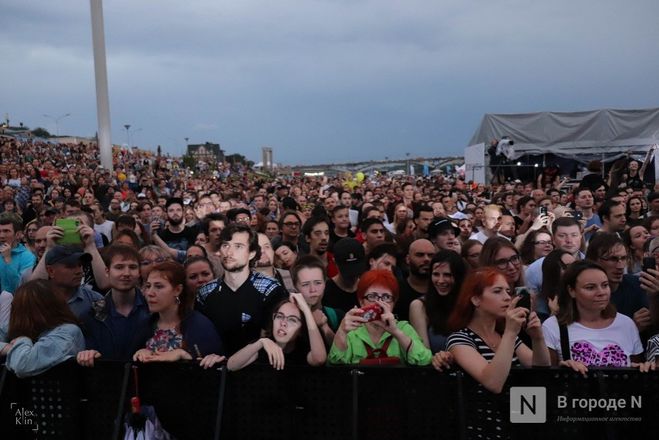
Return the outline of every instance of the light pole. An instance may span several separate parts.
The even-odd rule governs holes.
[[[183,154],[184,156],[187,152],[187,148],[189,139],[189,137],[185,137],[184,139],[186,143],[185,144]]]
[[[43,115],[44,117],[49,118],[54,120],[56,127],[56,136],[59,137],[59,121],[71,115],[71,113],[67,113],[56,117],[46,114]]]
[[[139,128],[131,130],[132,136],[132,142],[135,143],[135,134],[143,130],[141,129],[143,128]],[[130,143],[129,145],[129,149],[131,147]]]
[[[129,130],[131,126],[130,124],[125,124],[124,127],[126,130],[127,142],[127,146],[130,147],[130,139]]]

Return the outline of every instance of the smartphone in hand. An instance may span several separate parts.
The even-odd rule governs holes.
[[[531,312],[531,294],[529,290],[525,287],[519,287],[515,289],[516,291],[516,295],[521,297],[517,304],[517,307],[522,307],[527,309]]]
[[[82,244],[82,239],[79,234],[77,230],[80,224],[80,220],[75,219],[62,218],[64,219],[58,219],[55,221],[55,225],[63,229],[64,233],[62,238],[58,242],[58,244]]]

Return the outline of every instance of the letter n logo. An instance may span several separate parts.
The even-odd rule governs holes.
[[[510,392],[510,423],[546,423],[546,387],[511,387]]]

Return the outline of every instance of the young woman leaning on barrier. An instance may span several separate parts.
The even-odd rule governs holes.
[[[311,311],[301,293],[290,293],[290,299],[282,301],[273,308],[274,313],[266,331],[267,337],[260,338],[255,342],[244,347],[229,358],[227,366],[230,371],[238,370],[258,361],[272,365],[277,370],[281,370],[288,364],[318,366],[324,365],[327,355],[322,336]]]
[[[146,347],[134,353],[133,360],[141,362],[173,361],[197,359],[202,367],[209,368],[225,359],[221,354],[223,350],[221,340],[212,322],[201,313],[193,310],[195,297],[194,292],[186,289],[186,278],[183,266],[170,260],[153,266],[142,289],[152,315],[151,320],[153,333],[146,343]]]
[[[522,307],[516,307],[520,297],[512,297],[511,288],[504,274],[495,268],[485,267],[474,270],[468,275],[463,284],[458,298],[448,321],[448,327],[454,331],[448,338],[447,349],[453,356],[457,364],[489,391],[500,394],[509,374],[511,366],[550,366],[549,353],[545,344],[540,320],[536,313]],[[533,341],[533,351],[517,337],[523,328]]]
[[[596,263],[586,260],[573,263],[564,273],[559,294],[559,309],[558,314],[547,319],[543,325],[545,339],[550,351],[552,365],[566,366],[585,375],[589,367],[637,367],[643,372],[656,368],[652,362],[643,362],[643,348],[636,325],[632,319],[616,311],[611,301],[611,292],[606,271]]]
[[[64,299],[54,294],[48,280],[34,280],[24,284],[17,289],[14,295],[8,329],[0,327],[0,358],[6,356],[6,367],[20,377],[24,377],[37,375],[74,356],[85,347],[83,334],[77,324],[77,320],[70,310]]]

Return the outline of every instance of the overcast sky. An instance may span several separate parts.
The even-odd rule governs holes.
[[[258,162],[262,145],[272,146],[275,161],[291,165],[405,157],[407,151],[413,156],[460,155],[485,113],[591,110],[601,108],[646,108],[659,106],[659,1],[559,0],[536,2],[525,0],[400,0],[176,0],[104,0],[104,14],[113,143],[127,143],[125,124],[130,124],[131,144],[154,149],[159,143],[165,152],[182,153],[187,136],[191,143],[218,142],[227,153],[240,153]],[[0,117],[8,113],[12,125],[43,126],[55,133],[54,117],[72,113],[58,122],[60,134],[93,135],[97,128],[89,0],[2,0],[0,9]]]

